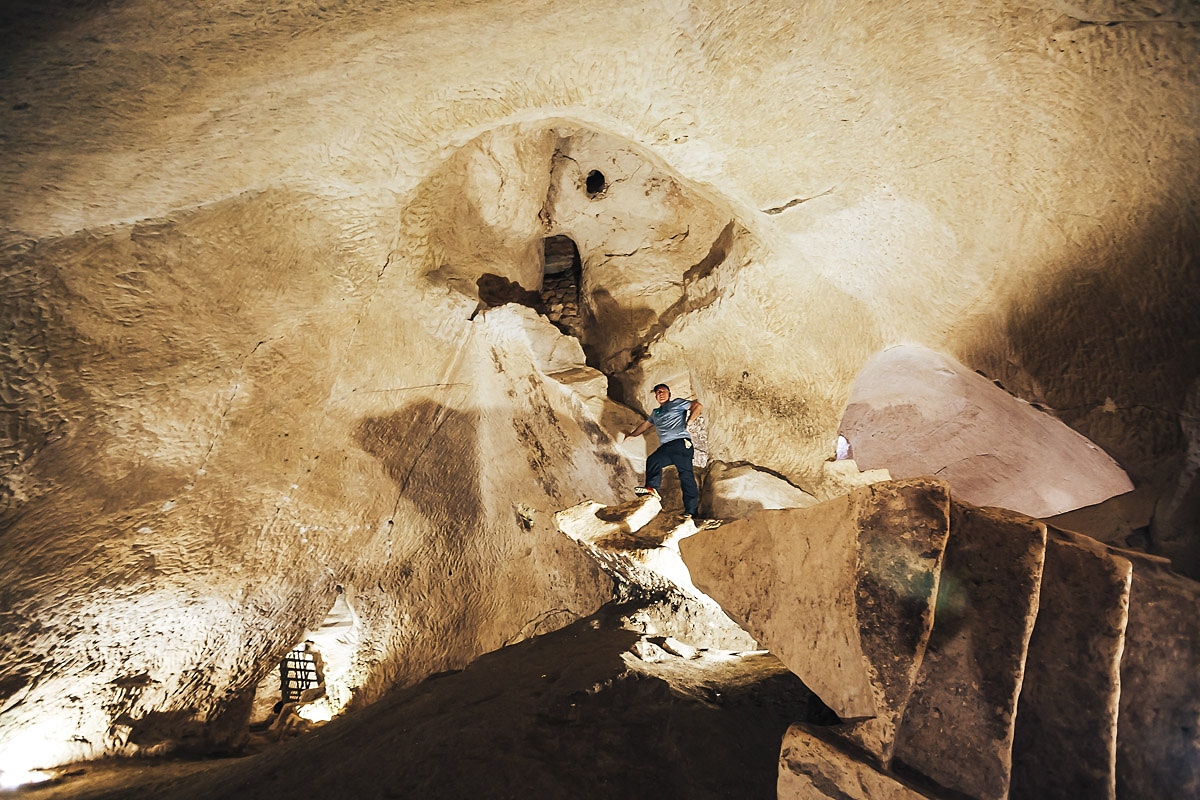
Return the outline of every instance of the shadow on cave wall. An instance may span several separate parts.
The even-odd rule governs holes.
[[[363,450],[381,461],[388,475],[397,484],[401,496],[414,504],[420,513],[432,522],[453,522],[457,528],[477,528],[483,524],[485,515],[479,477],[482,467],[479,461],[477,440],[478,416],[476,412],[463,412],[427,399],[406,406],[385,415],[363,418],[354,429],[354,439]]]
[[[1037,295],[1017,298],[991,322],[1004,333],[1010,352],[985,344],[966,354],[967,359],[1026,399],[1046,404],[1065,422],[1101,446],[1125,468],[1137,487],[1148,486],[1169,495],[1183,478],[1188,442],[1181,424],[1187,411],[1187,397],[1200,376],[1200,233],[1191,214],[1169,215],[1164,209],[1138,237],[1115,246],[1111,240],[1096,238],[1075,265],[1036,287]],[[1175,521],[1158,514],[1152,528],[1176,533],[1151,536],[1150,551],[1174,558],[1176,570],[1200,578],[1200,529],[1183,533],[1187,541],[1166,541],[1179,536],[1180,522],[1197,517],[1197,508],[1178,508]]]

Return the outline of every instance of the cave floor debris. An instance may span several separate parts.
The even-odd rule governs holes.
[[[638,607],[615,603],[559,631],[486,654],[462,670],[433,677],[416,686],[392,692],[368,708],[347,715],[310,734],[240,757],[208,760],[148,759],[75,765],[59,783],[21,790],[21,800],[136,800],[152,798],[274,798],[282,796],[380,798],[550,797],[603,798],[626,796],[775,798],[779,744],[790,723],[803,720],[826,724],[835,721],[820,701],[775,658],[766,652],[682,651],[692,659],[670,653],[679,643],[642,635],[621,625]],[[666,644],[665,657],[643,662],[630,649],[646,641]]]

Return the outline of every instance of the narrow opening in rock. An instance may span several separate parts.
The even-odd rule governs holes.
[[[323,686],[324,682],[324,674],[323,659],[313,643],[306,641],[289,652],[280,664],[280,691],[283,704],[301,701],[305,693]]]
[[[558,235],[546,238],[543,243],[544,255],[544,272],[541,295],[541,301],[549,318],[563,333],[582,338],[582,321],[579,291],[582,269],[580,255],[574,241],[570,237]]]
[[[607,184],[605,176],[599,170],[591,170],[586,177],[586,191],[590,197],[594,197],[605,190]]]

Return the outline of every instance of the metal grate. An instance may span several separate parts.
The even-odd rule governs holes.
[[[305,690],[319,686],[321,680],[315,658],[315,651],[308,651],[303,645],[291,651],[286,655],[280,664],[281,691],[283,703],[297,702]]]

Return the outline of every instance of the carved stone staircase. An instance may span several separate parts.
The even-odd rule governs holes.
[[[689,591],[702,591],[763,646],[771,650],[839,715],[842,724],[830,727],[793,725],[784,739],[780,761],[779,798],[958,798],[1046,800],[1052,798],[1200,798],[1200,585],[1171,572],[1165,560],[1112,548],[1017,513],[956,503],[941,480],[922,478],[874,484],[810,508],[770,510],[674,541],[690,574]]]

